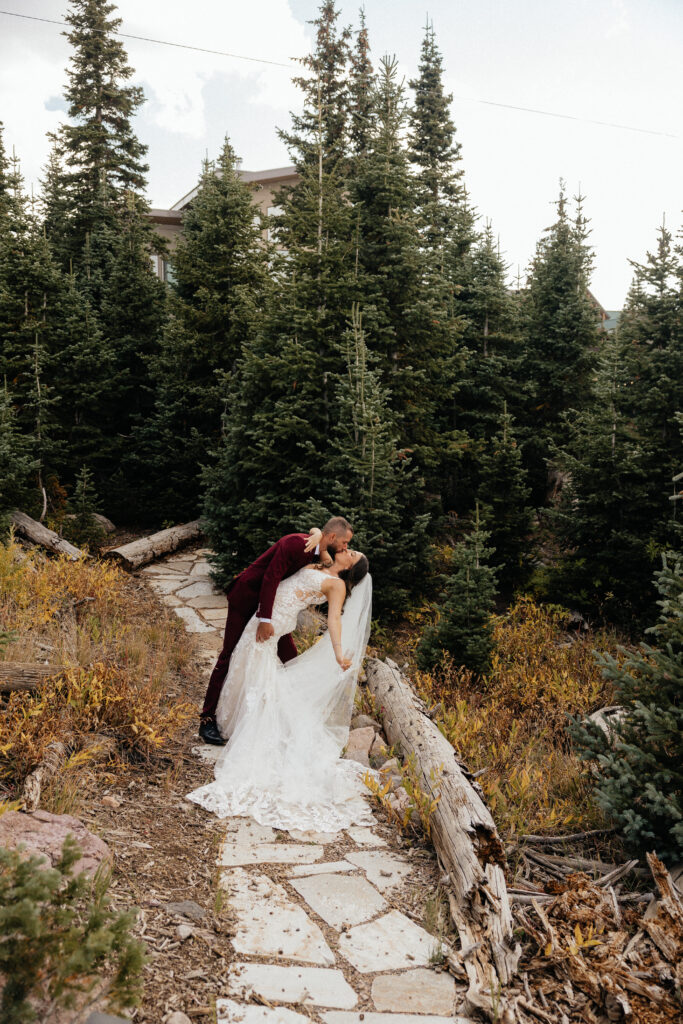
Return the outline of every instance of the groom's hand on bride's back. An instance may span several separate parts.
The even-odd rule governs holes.
[[[271,622],[260,621],[258,625],[256,635],[257,642],[264,642],[271,638],[274,634],[274,629]]]

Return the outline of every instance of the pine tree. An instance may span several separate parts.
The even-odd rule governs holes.
[[[244,345],[252,338],[258,326],[268,290],[267,253],[261,238],[261,225],[255,221],[251,190],[237,175],[235,152],[226,138],[217,162],[205,165],[195,199],[184,220],[184,229],[173,258],[175,283],[169,298],[169,316],[158,357],[153,362],[157,386],[154,413],[136,434],[136,451],[128,462],[142,492],[145,513],[170,518],[196,515],[200,500],[199,475],[219,441],[226,393]],[[151,304],[147,298],[141,308],[150,310]]]
[[[657,547],[653,526],[668,513],[666,493],[658,493],[652,486],[651,438],[641,432],[633,418],[629,392],[631,386],[626,345],[618,332],[606,340],[601,351],[590,405],[579,413],[568,416],[568,439],[563,449],[554,450],[554,460],[566,477],[559,505],[547,513],[565,553],[551,580],[552,597],[566,604],[571,603],[632,629],[646,615],[651,614],[653,597],[646,581],[652,576]]]
[[[9,515],[15,508],[32,513],[38,501],[38,495],[34,480],[37,462],[32,454],[31,439],[21,434],[17,429],[15,413],[6,380],[0,388],[0,537],[7,531],[9,524]]]
[[[487,564],[493,550],[487,546],[489,534],[482,529],[477,505],[473,530],[455,546],[451,561],[450,572],[441,598],[437,620],[424,630],[417,649],[418,667],[427,671],[439,663],[445,653],[458,665],[462,665],[476,673],[484,673],[489,665],[492,648],[492,632],[491,621],[496,593],[496,571]]]
[[[530,490],[526,482],[527,475],[522,462],[522,453],[518,446],[512,426],[512,419],[505,406],[500,421],[500,429],[486,445],[480,459],[478,499],[482,510],[482,520],[489,533],[489,540],[494,550],[498,582],[501,590],[509,594],[514,586],[523,580],[528,570],[529,536],[533,521],[533,511],[529,504]]]
[[[456,137],[456,130],[450,111],[453,96],[444,92],[442,56],[437,46],[433,24],[428,21],[422,43],[418,77],[408,83],[415,94],[414,104],[410,114],[411,130],[409,156],[417,169],[418,191],[418,208],[426,245],[438,251],[443,259],[450,244],[466,227],[472,231],[471,216],[467,208],[463,176],[461,146]]]
[[[39,203],[44,228],[54,257],[60,266],[72,272],[72,266],[70,249],[72,229],[71,225],[72,205],[66,189],[63,144],[60,135],[49,135],[51,146],[47,164],[43,170],[43,177],[40,182],[41,188]]]
[[[364,9],[360,10],[360,27],[356,34],[356,44],[350,56],[349,107],[349,136],[352,157],[367,153],[374,127],[373,93],[375,86],[375,76],[370,54],[370,44]]]
[[[458,309],[463,319],[462,345],[465,353],[465,364],[459,380],[456,402],[454,452],[450,460],[450,473],[445,473],[443,490],[445,507],[460,514],[469,514],[479,486],[480,459],[487,442],[498,432],[505,406],[515,420],[525,412],[525,389],[521,372],[522,348],[517,304],[506,283],[507,267],[499,251],[490,222],[486,222],[484,231],[463,260],[462,287],[458,295]]]
[[[566,552],[552,585],[557,598],[574,601],[631,629],[638,629],[652,617],[654,597],[648,584],[660,553],[675,541],[670,494],[672,476],[679,472],[683,459],[677,413],[683,403],[683,328],[681,321],[680,261],[669,232],[661,228],[656,253],[649,254],[644,264],[634,264],[636,272],[618,334],[604,343],[589,407],[567,418],[568,442],[554,457],[569,478],[559,510],[551,514]]]
[[[338,383],[339,420],[331,443],[330,462],[335,468],[336,483],[332,487],[327,511],[345,515],[354,526],[354,545],[368,554],[375,579],[373,603],[379,614],[400,614],[408,606],[410,599],[420,592],[428,561],[426,556],[428,515],[415,515],[413,510],[419,506],[419,492],[424,484],[410,465],[409,454],[398,449],[386,392],[376,371],[370,366],[360,310],[354,305],[345,340],[346,375]]]
[[[221,572],[227,576],[239,569],[284,531],[310,526],[311,502],[320,510],[335,477],[326,460],[329,439],[338,419],[337,382],[343,371],[342,341],[352,302],[357,297],[352,210],[348,193],[348,30],[337,30],[338,13],[333,3],[325,0],[316,21],[315,49],[303,62],[314,74],[297,80],[303,94],[303,112],[293,118],[293,132],[281,133],[290,148],[290,156],[301,177],[297,185],[277,195],[283,211],[277,220],[277,239],[282,249],[272,257],[271,269],[277,288],[268,300],[260,328],[247,339],[235,373],[226,390],[224,429],[215,469],[206,472],[204,514]]]
[[[110,17],[117,7],[103,0],[70,0],[70,8],[65,19],[72,29],[65,34],[74,49],[65,93],[70,121],[61,128],[60,143],[67,164],[62,186],[69,198],[72,225],[69,248],[75,266],[80,264],[88,236],[103,223],[113,225],[116,209],[122,207],[126,193],[141,194],[145,189],[148,166],[144,163],[146,148],[135,136],[131,121],[144,99],[141,87],[126,84],[133,74],[123,45],[116,35],[122,19]]]
[[[575,220],[570,219],[563,183],[557,205],[557,219],[537,245],[524,304],[525,357],[521,372],[529,388],[529,405],[520,427],[534,503],[538,505],[545,502],[547,482],[547,465],[552,444],[562,445],[565,435],[563,414],[569,409],[580,410],[590,395],[590,376],[598,340],[597,319],[588,291],[593,258],[587,243],[588,227],[583,211],[583,197],[577,197]]]
[[[17,415],[17,426],[20,432],[33,437],[39,487],[43,487],[45,474],[56,458],[56,407],[59,398],[53,383],[54,344],[62,282],[61,275],[52,258],[47,241],[23,191],[23,183],[17,158],[13,157],[10,165],[4,168],[5,192],[4,215],[0,224],[0,338],[2,342],[0,353],[0,376],[9,382]]]
[[[659,856],[673,863],[680,860],[683,852],[683,561],[680,555],[668,554],[663,560],[663,569],[655,575],[661,611],[657,625],[647,630],[654,638],[653,644],[642,642],[638,651],[621,650],[619,658],[604,654],[598,658],[605,679],[614,686],[624,714],[613,723],[609,737],[594,723],[575,721],[572,736],[583,757],[596,761],[595,797],[598,804],[615,823],[628,844],[640,854],[655,849]]]
[[[396,418],[400,446],[414,451],[416,463],[431,482],[431,490],[438,493],[440,457],[449,433],[448,411],[452,409],[461,361],[457,348],[459,323],[452,315],[447,282],[424,251],[416,209],[416,182],[411,174],[402,140],[407,114],[402,85],[398,81],[396,60],[384,57],[381,61],[374,95],[375,127],[365,159],[357,161],[354,180],[350,184],[350,196],[357,210],[358,236],[357,264],[359,284],[369,350],[378,358],[378,367],[390,392],[391,409]]]
[[[100,511],[100,505],[95,488],[92,474],[85,464],[78,475],[73,496],[68,505],[69,518],[66,520],[64,533],[68,538],[81,546],[86,546],[93,550],[97,550],[105,535],[103,528],[95,517]]]

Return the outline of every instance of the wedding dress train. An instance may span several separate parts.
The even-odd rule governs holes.
[[[217,722],[222,734],[231,737],[215,765],[215,781],[188,794],[189,799],[220,817],[250,816],[262,824],[279,828],[336,832],[350,825],[371,823],[372,817],[363,794],[365,788],[362,777],[366,769],[352,761],[339,758],[347,741],[355,689],[370,631],[372,583],[369,574],[356,586],[346,602],[342,617],[342,649],[353,664],[344,672],[336,661],[328,632],[300,656],[283,665],[277,655],[277,639],[295,628],[300,610],[326,600],[320,589],[324,574],[310,565],[279,583],[272,615],[274,636],[266,642],[256,642],[257,617],[252,617],[232,655],[230,666],[217,708]]]

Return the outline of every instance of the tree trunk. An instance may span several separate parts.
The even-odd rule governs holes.
[[[83,552],[53,531],[47,528],[24,513],[17,510],[12,513],[11,520],[16,529],[34,543],[47,548],[55,553],[64,555],[74,561],[85,556]]]
[[[432,842],[453,886],[450,900],[452,917],[459,933],[462,951],[470,951],[462,958],[469,980],[468,1003],[471,1011],[477,1008],[502,1021],[506,1019],[503,1002],[498,1001],[501,986],[508,984],[516,971],[521,948],[513,942],[513,922],[504,875],[505,853],[493,819],[450,743],[421,709],[419,700],[397,670],[374,658],[367,663],[367,684],[381,709],[384,727],[389,743],[398,745],[405,757],[414,756],[421,787],[430,798],[438,800],[430,819]]]
[[[184,545],[197,539],[201,533],[199,519],[192,522],[172,527],[154,534],[106,552],[103,557],[117,561],[129,572],[153,561],[163,555],[174,551]]]
[[[50,665],[43,665],[35,663],[5,662],[0,661],[0,694],[18,691],[34,691],[42,681],[63,671],[60,666]]]

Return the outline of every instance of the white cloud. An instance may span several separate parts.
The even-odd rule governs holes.
[[[259,102],[282,109],[297,101],[288,70],[231,58],[125,39],[129,55],[149,98],[151,116],[161,129],[198,138],[206,134],[204,90],[212,79],[230,81],[233,91],[226,96],[226,104]],[[189,19],[187,6],[156,0],[120,0],[119,11],[124,23],[123,30],[135,34],[269,60],[289,62],[290,56],[305,53],[308,47],[307,32],[294,18],[286,0],[260,0],[257,11],[254,6],[234,1],[207,0],[193,5],[193,17]],[[234,92],[235,82],[240,86],[238,96]]]

